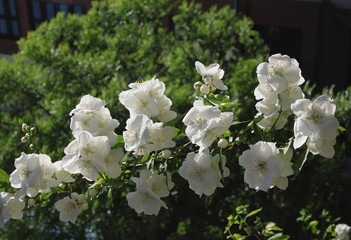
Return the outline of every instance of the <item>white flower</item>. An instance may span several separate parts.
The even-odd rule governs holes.
[[[94,137],[90,132],[82,131],[79,135],[77,140],[72,142],[65,150],[66,156],[62,160],[61,164],[64,170],[72,174],[77,174],[79,173],[83,175],[83,177],[90,181],[96,181],[99,176],[99,172],[106,172],[105,165],[105,161],[108,157],[111,151],[110,145],[107,136],[100,136]]]
[[[62,165],[63,165],[63,162],[61,161],[57,161],[53,163],[56,169],[55,174],[55,175],[59,183],[58,185],[63,182],[66,183],[74,182],[75,180],[76,179],[72,178],[71,174],[65,170],[64,169]]]
[[[343,223],[341,224],[337,224],[335,228],[335,232],[337,233],[337,239],[340,240],[349,240],[350,238],[350,233],[351,227],[348,225]]]
[[[194,192],[200,196],[204,194],[208,196],[212,195],[217,187],[223,187],[222,183],[220,182],[222,175],[218,165],[219,163],[219,155],[212,157],[209,153],[207,149],[202,152],[198,153],[188,153],[185,160],[182,165],[179,169],[179,174],[185,179],[189,182],[189,186]],[[229,176],[229,169],[225,168],[223,164],[224,173],[223,177]],[[225,159],[222,155],[222,160],[225,165]]]
[[[6,206],[12,219],[16,219],[18,220],[23,218],[23,212],[22,212],[25,206],[25,202],[21,199],[20,198],[16,198],[12,196],[12,197],[9,198],[6,203]]]
[[[61,221],[65,222],[69,222],[75,223],[76,220],[78,216],[79,210],[77,203],[69,197],[64,197],[63,199],[59,200],[55,203],[55,207],[60,213],[59,217]]]
[[[167,148],[171,148],[175,146],[176,145],[174,141],[172,140],[174,133],[174,128],[169,126],[165,126],[164,128],[162,123],[153,123],[151,127],[149,133],[149,137],[148,142],[151,142],[153,145],[153,151],[156,151],[161,150]]]
[[[213,75],[217,73],[220,68],[219,64],[215,63],[211,64],[210,65],[206,67],[205,65],[198,61],[195,62],[195,67],[198,73],[203,77],[213,76]]]
[[[55,170],[55,166],[53,165],[49,156],[44,154],[28,154],[22,153],[20,157],[15,160],[15,165],[16,169],[11,173],[10,178],[11,186],[15,188],[21,188],[22,192],[30,197],[34,197],[40,192],[46,192],[50,190],[50,186],[55,186],[55,181],[52,177],[54,176]]]
[[[7,202],[11,196],[11,194],[6,192],[1,192],[0,195],[0,228],[4,228],[4,222],[9,219],[11,218],[11,216],[9,210],[6,205]]]
[[[244,181],[249,184],[249,187],[258,190],[266,191],[270,188],[276,186],[284,190],[287,186],[287,182],[284,178],[292,174],[291,164],[290,161],[291,157],[290,153],[285,157],[280,156],[279,152],[274,143],[270,142],[264,142],[260,141],[253,145],[250,145],[250,149],[243,152],[241,156],[239,156],[239,163],[245,170],[244,177]]]
[[[82,97],[79,104],[71,111],[70,115],[75,114],[80,111],[87,111],[85,112],[97,111],[101,108],[105,106],[105,102],[102,100],[98,98],[93,97],[90,95],[86,95]]]
[[[277,113],[280,109],[279,101],[278,98],[266,98],[262,100],[258,102],[257,102],[255,106],[258,112],[263,114],[266,117],[270,116]]]
[[[305,98],[304,97],[304,94],[299,86],[295,86],[294,85],[290,86],[285,90],[281,93],[280,92],[279,97],[281,108],[284,112],[285,111],[291,110],[291,104],[295,102],[296,100]]]
[[[219,64],[215,63],[208,66],[207,67],[197,60],[195,63],[195,67],[197,71],[202,77],[202,78],[206,85],[202,85],[209,87],[205,91],[203,87],[204,94],[208,94],[211,89],[216,90],[214,89],[224,90],[228,90],[228,87],[223,83],[222,79],[224,75],[224,70],[223,70],[219,68]]]
[[[154,123],[145,115],[141,114],[137,114],[128,119],[127,122],[126,131],[123,132],[123,135],[125,143],[125,149],[128,151],[134,151],[134,155],[143,155],[152,151],[156,151],[161,150],[167,148],[171,148],[175,146],[175,142],[172,140],[174,133],[174,128],[169,126],[163,126],[163,123]]]
[[[329,97],[322,95],[314,100],[313,102],[307,99],[300,99],[291,105],[291,109],[297,117],[294,124],[294,136],[295,134],[294,145],[294,149],[301,147],[307,140],[307,146],[312,153],[321,155],[328,158],[332,158],[335,153],[333,146],[336,142],[335,139],[338,134],[339,123],[334,114],[336,109],[335,105]]]
[[[274,54],[269,58],[269,62],[264,62],[260,64],[257,68],[257,74],[259,81],[265,81],[267,80],[271,87],[278,93],[280,93],[285,90],[291,85],[295,85],[297,86],[302,84],[305,80],[301,75],[301,71],[298,62],[293,58],[288,57],[290,56],[278,54]]]
[[[123,136],[125,144],[125,149],[128,151],[134,151],[136,150],[145,143],[146,143],[149,137],[150,131],[150,129],[153,123],[152,122],[146,115],[141,114],[137,114],[132,116],[127,120],[126,125],[126,131],[123,132]]]
[[[291,115],[291,113],[287,111],[284,111],[280,113],[278,112],[272,115],[265,117],[259,122],[258,121],[257,125],[264,129],[270,129],[274,126],[275,129],[278,130],[283,128],[287,122],[287,118]]]
[[[187,126],[185,131],[187,136],[193,144],[199,145],[201,151],[207,148],[221,135],[229,128],[232,123],[233,117],[233,113],[227,112],[221,113],[217,106],[205,106],[201,100],[194,101],[194,105],[185,116],[182,122]]]
[[[126,91],[121,92],[119,96],[119,100],[129,111],[132,118],[136,114],[143,114],[149,117],[156,117],[162,121],[169,121],[176,117],[175,112],[169,110],[172,104],[170,99],[164,94],[166,89],[164,83],[158,79],[154,77],[153,79],[139,83],[135,83],[129,84],[130,89]]]
[[[107,136],[100,136],[94,137],[91,133],[84,131],[82,132],[81,132],[78,138],[78,143],[79,155],[83,158],[88,159],[99,162],[100,161],[109,154],[110,150],[110,147]]]
[[[109,136],[109,141],[111,145],[115,143],[117,135],[113,131],[119,126],[119,122],[111,117],[109,110],[106,108],[100,108],[99,110],[92,112],[83,111],[77,112],[72,116],[71,121],[70,127],[74,136],[77,138],[82,131],[90,132],[94,136]]]
[[[304,94],[299,86],[304,82],[304,78],[301,75],[298,62],[294,59],[286,55],[276,54],[270,57],[268,62],[264,62],[258,65],[257,70],[257,75],[259,82],[259,84],[254,93],[256,100],[261,100],[256,104],[256,108],[259,113],[263,114],[264,118],[258,124],[261,128],[270,129],[274,126],[275,129],[281,129],[285,124],[288,116],[291,115],[290,107],[296,100],[304,97]]]
[[[112,149],[110,153],[107,157],[104,158],[103,166],[105,170],[106,173],[112,178],[117,178],[121,173],[121,168],[119,165],[120,159],[121,161],[124,156],[124,153],[121,147],[116,149]]]
[[[132,208],[138,213],[143,213],[149,215],[157,215],[162,207],[167,208],[166,204],[161,199],[161,197],[165,197],[169,195],[169,191],[170,187],[169,187],[167,178],[163,175],[159,175],[148,170],[143,170],[140,174],[140,178],[131,178],[136,184],[136,191],[134,192],[128,193],[126,197],[128,202],[128,205]]]

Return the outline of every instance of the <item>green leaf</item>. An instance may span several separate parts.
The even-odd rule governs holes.
[[[261,211],[262,211],[262,208],[261,208],[254,210],[249,213],[245,216],[244,221],[246,221],[246,219],[250,217],[255,215]]]
[[[144,155],[141,160],[141,163],[145,163],[149,158],[149,153],[148,153]]]
[[[0,169],[0,182],[10,183],[9,182],[9,176],[4,170]]]
[[[270,240],[286,240],[290,239],[290,237],[286,235],[283,235],[282,233],[278,233],[273,236],[267,239]]]
[[[345,132],[346,130],[344,127],[340,126],[339,129],[340,132]]]
[[[294,174],[294,178],[296,178],[302,169],[302,168],[306,161],[308,156],[309,151],[307,147],[304,155],[300,155],[297,159],[297,160],[293,165]]]

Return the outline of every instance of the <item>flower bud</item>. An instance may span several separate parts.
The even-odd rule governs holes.
[[[30,207],[31,207],[35,205],[35,200],[33,198],[29,198],[27,203],[29,208]]]
[[[32,151],[33,150],[35,149],[35,145],[34,144],[30,144],[29,147]]]
[[[169,159],[171,157],[172,153],[170,150],[166,149],[162,151],[162,157],[165,159]]]
[[[25,123],[23,123],[22,126],[22,131],[25,132],[29,131],[29,127],[30,129],[29,125],[28,125]]]
[[[83,210],[87,210],[89,207],[88,203],[86,202],[85,202],[81,204],[80,208]]]
[[[206,85],[202,85],[200,88],[200,92],[206,95],[210,93],[210,88]]]
[[[198,82],[194,83],[193,87],[195,90],[199,90],[202,84],[200,81],[196,81]]]
[[[28,139],[26,137],[22,137],[21,140],[22,143],[26,143]]]
[[[228,145],[228,141],[225,139],[220,139],[218,142],[218,147],[224,149],[222,148],[226,148]]]
[[[33,127],[31,128],[30,129],[31,134],[32,133],[36,133],[36,129],[37,128]]]
[[[93,198],[97,196],[98,192],[95,188],[90,188],[92,189],[89,189],[88,193],[90,197],[92,197]]]

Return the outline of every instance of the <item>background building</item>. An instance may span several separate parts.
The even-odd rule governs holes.
[[[28,31],[37,28],[41,22],[49,20],[54,17],[58,11],[81,14],[85,13],[90,8],[90,0],[0,0],[0,53],[5,54],[11,54],[17,51],[16,41],[21,37],[25,37]]]
[[[303,70],[303,76],[307,79],[317,83],[321,86],[335,84],[338,89],[342,89],[351,84],[351,0],[345,0],[230,0],[214,1],[210,0],[196,0],[202,3],[205,10],[215,3],[221,6],[228,5],[253,19],[255,23],[255,29],[259,31],[271,49],[271,53],[282,53],[297,58]],[[11,54],[17,51],[16,41],[21,37],[25,37],[27,32],[39,26],[41,22],[49,20],[59,11],[81,14],[86,13],[91,5],[91,0],[0,0],[0,54]]]

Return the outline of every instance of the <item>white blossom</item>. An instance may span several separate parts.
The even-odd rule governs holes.
[[[257,70],[257,76],[259,83],[254,92],[256,100],[261,100],[256,104],[256,108],[259,113],[258,115],[262,114],[264,118],[257,124],[262,128],[270,130],[273,126],[276,130],[283,128],[288,117],[292,114],[290,107],[296,100],[304,97],[304,94],[299,86],[304,82],[304,78],[302,77],[298,62],[294,59],[286,55],[276,54],[270,57],[268,62],[264,62],[258,65]]]
[[[12,196],[7,200],[6,205],[6,206],[12,219],[16,219],[19,220],[23,218],[23,212],[22,212],[25,207],[25,202],[20,198],[16,198],[13,196]]]
[[[60,212],[59,217],[61,221],[65,222],[69,222],[75,223],[76,220],[78,216],[79,210],[77,203],[74,200],[67,196],[62,199],[57,201],[55,204],[55,208]]]
[[[215,63],[208,65],[210,66],[205,66],[205,65],[198,61],[195,62],[195,67],[197,71],[202,77],[203,80],[205,84],[200,89],[202,93],[207,94],[212,90],[218,89],[221,90],[228,90],[228,87],[223,83],[222,79],[224,75],[224,70],[220,69],[220,68],[219,64]]]
[[[334,156],[335,152],[333,147],[336,142],[336,138],[338,134],[339,123],[334,114],[336,110],[336,106],[329,97],[322,95],[317,98],[313,101],[306,99],[300,99],[290,106],[296,117],[297,117],[294,124],[294,136],[295,134],[294,145],[295,149],[300,147],[307,142],[307,146],[310,152],[314,154],[319,154],[327,158],[331,158]]]
[[[241,156],[239,156],[239,163],[245,170],[244,177],[244,181],[249,184],[249,187],[258,190],[266,191],[270,188],[276,186],[282,189],[286,189],[288,183],[286,177],[293,174],[290,161],[292,156],[292,152],[288,152],[285,156],[279,153],[277,148],[274,143],[270,142],[264,142],[260,141],[253,145],[250,145],[250,149],[243,152]]]
[[[72,174],[77,174],[79,173],[83,175],[83,177],[90,181],[96,181],[99,176],[99,172],[107,172],[105,164],[108,163],[109,156],[111,152],[111,148],[107,136],[94,136],[88,132],[84,131],[79,134],[78,138],[70,144],[68,146],[65,150],[66,156],[62,160],[61,164],[64,170]]]
[[[220,181],[222,179],[222,175],[221,171],[219,167],[219,162],[220,158],[219,155],[214,156],[214,157],[210,155],[208,149],[207,149],[199,153],[188,153],[185,160],[182,165],[179,169],[179,173],[182,177],[188,181],[190,189],[200,196],[204,195],[208,196],[212,195],[217,187],[224,187]],[[225,156],[222,156],[223,172],[223,177],[229,176],[229,169],[224,166],[225,162]]]
[[[132,83],[128,85],[131,89],[124,91],[119,94],[119,100],[129,111],[132,118],[136,114],[143,114],[149,117],[157,117],[161,121],[170,121],[176,117],[176,113],[170,110],[171,104],[172,106],[172,101],[164,94],[166,89],[164,83],[155,77],[150,80],[137,83]]]
[[[351,227],[349,225],[342,223],[341,224],[337,224],[335,228],[335,232],[337,233],[337,239],[340,240],[349,240],[350,238]]]
[[[15,165],[16,169],[11,173],[10,178],[11,186],[15,188],[21,188],[21,192],[28,195],[30,197],[34,197],[40,192],[46,192],[50,191],[50,187],[56,185],[56,182],[53,178],[55,171],[55,166],[53,165],[49,156],[44,154],[28,154],[22,153],[20,157],[15,160]]]
[[[102,164],[104,168],[104,171],[112,178],[116,178],[120,176],[121,174],[121,168],[119,164],[119,163],[122,159],[124,157],[124,153],[122,148],[116,148],[118,149],[113,149],[111,150],[109,155],[105,157],[103,162]]]
[[[132,208],[138,213],[143,213],[149,215],[157,215],[162,207],[167,208],[165,203],[161,198],[169,195],[169,191],[172,187],[168,180],[166,176],[160,175],[153,173],[149,170],[142,170],[140,174],[140,178],[133,177],[132,181],[136,183],[136,191],[128,193],[126,197],[128,202],[128,205]]]
[[[200,99],[194,102],[194,105],[185,116],[183,119],[183,123],[187,126],[185,132],[187,136],[193,144],[199,145],[201,151],[211,146],[213,142],[229,128],[232,123],[233,117],[233,113],[227,112],[222,113],[217,106],[213,106],[203,105],[203,103]]]
[[[172,140],[174,133],[174,128],[169,126],[163,126],[163,123],[159,122],[155,123],[145,115],[141,114],[137,114],[132,116],[127,120],[126,131],[123,132],[123,136],[125,143],[125,149],[128,151],[134,151],[134,155],[143,155],[152,151],[156,151],[168,148],[171,148],[175,146],[175,142]]]
[[[257,70],[257,76],[259,81],[265,81],[267,80],[272,89],[278,93],[280,93],[285,90],[291,85],[295,85],[297,86],[302,84],[305,80],[301,75],[301,71],[298,62],[293,58],[288,57],[290,56],[278,54],[273,54],[275,55],[270,56],[268,62],[264,62],[258,65]]]
[[[95,111],[81,111],[77,112],[72,116],[71,121],[70,127],[74,136],[78,138],[79,134],[84,131],[91,133],[94,136],[108,136],[110,144],[115,144],[117,135],[113,131],[119,126],[119,122],[111,117],[109,110],[106,108],[101,108]]]
[[[82,97],[79,104],[70,112],[70,115],[76,114],[76,113],[81,111],[92,112],[97,111],[105,106],[105,102],[102,100],[98,98],[96,98],[90,95],[86,95]]]
[[[146,115],[140,114],[135,114],[128,119],[126,123],[126,131],[123,132],[123,136],[125,144],[125,149],[128,151],[135,151],[146,143],[149,137],[150,131],[150,129],[153,123],[152,122]]]

